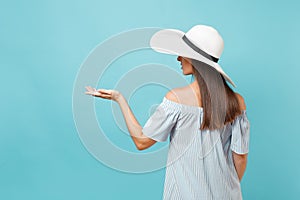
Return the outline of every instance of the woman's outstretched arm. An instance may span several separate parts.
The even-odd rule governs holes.
[[[142,150],[148,148],[153,145],[156,141],[143,135],[142,131],[142,127],[136,119],[132,111],[127,102],[127,101],[122,94],[120,94],[116,101],[119,105],[123,114],[124,118],[126,122],[127,127],[134,142],[137,148],[137,149]]]
[[[136,119],[124,96],[119,92],[115,90],[98,89],[92,88],[88,86],[89,87],[86,87],[87,91],[86,94],[107,99],[116,101],[120,107],[121,110],[126,123],[126,125],[133,141],[135,145],[138,150],[143,150],[153,145],[156,141],[150,138],[149,138],[142,133],[142,127]]]

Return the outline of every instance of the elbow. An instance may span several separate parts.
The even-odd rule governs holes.
[[[137,150],[141,151],[145,149],[146,149],[144,142],[142,138],[136,138],[135,143],[135,147],[136,145]]]
[[[137,150],[141,151],[146,149],[150,147],[154,144],[156,143],[156,141],[152,139],[145,136],[143,136],[135,140],[135,145],[137,149]]]
[[[141,151],[147,148],[145,146],[143,143],[139,142],[137,142],[136,146],[137,150]]]
[[[155,143],[156,141],[151,139],[145,138],[147,139],[141,139],[136,142],[136,148],[140,151],[147,149]]]

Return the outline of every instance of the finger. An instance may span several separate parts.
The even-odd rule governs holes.
[[[87,91],[89,92],[85,92],[85,94],[90,95],[94,95],[94,92]]]
[[[90,86],[88,86],[90,92],[91,91],[95,91],[95,88],[94,88]]]
[[[104,89],[98,89],[97,91],[101,93],[105,93]]]
[[[88,92],[89,91],[89,87],[87,86],[85,86],[85,88]]]
[[[98,93],[98,94],[95,95],[102,98],[111,99],[111,95]]]
[[[91,92],[92,91],[96,91],[96,89],[92,87],[90,87]]]
[[[96,90],[101,93],[107,94],[111,94],[111,90],[101,89]]]
[[[89,86],[88,86],[85,88],[89,91],[92,91],[92,88]]]

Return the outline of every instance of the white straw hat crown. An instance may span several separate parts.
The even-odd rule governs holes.
[[[216,70],[232,85],[236,88],[236,86],[229,76],[227,75],[218,63],[224,48],[224,42],[221,36],[217,30],[210,26],[204,25],[195,25],[188,31],[186,33],[180,30],[176,29],[163,29],[157,32],[152,36],[150,40],[150,44],[151,48],[158,52],[186,57],[198,60],[203,62],[214,68]]]
[[[220,58],[224,48],[224,43],[222,38],[218,32],[218,31],[213,28],[209,26],[201,25],[197,25],[193,27],[186,33],[185,32],[186,37],[190,40],[198,47],[207,53],[217,58]]]

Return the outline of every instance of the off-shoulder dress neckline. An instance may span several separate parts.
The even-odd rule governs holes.
[[[203,110],[203,107],[198,106],[194,106],[185,104],[183,104],[170,100],[165,97],[164,96],[164,101],[166,101],[170,103],[175,105],[176,106],[181,106],[186,108],[193,109]]]
[[[163,97],[163,101],[167,102],[167,103],[172,105],[177,108],[182,107],[180,108],[184,108],[191,111],[199,111],[199,109],[202,114],[203,110],[203,107],[198,106],[194,106],[185,104],[183,104],[170,100],[165,97]],[[246,110],[242,110],[241,115],[246,114]]]

